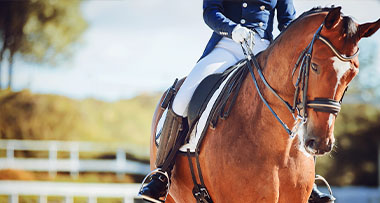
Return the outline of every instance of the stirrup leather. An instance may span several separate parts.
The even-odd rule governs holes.
[[[159,203],[164,203],[166,200],[169,193],[170,183],[169,175],[168,173],[161,170],[161,168],[158,168],[152,171],[148,174],[145,176],[144,180],[143,180],[138,193],[139,194],[141,193],[143,189],[146,184],[145,184],[147,179],[153,175],[158,173],[164,175],[167,179],[168,181],[167,185],[167,189],[165,197],[163,200],[157,200],[144,196],[143,199],[146,199],[152,202]]]

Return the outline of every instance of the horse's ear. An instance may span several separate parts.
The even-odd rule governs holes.
[[[369,23],[367,23],[359,25],[358,29],[359,39],[360,39],[364,37],[368,37],[375,33],[380,27],[380,19],[375,22]]]
[[[324,24],[327,29],[331,29],[335,27],[340,21],[341,13],[341,7],[338,7],[334,8],[330,11],[329,12],[325,19]]]

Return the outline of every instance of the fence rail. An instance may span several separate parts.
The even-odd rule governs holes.
[[[69,172],[72,176],[76,177],[79,172],[112,172],[116,173],[120,176],[126,173],[133,174],[144,175],[148,173],[150,169],[149,165],[140,162],[128,160],[126,158],[126,152],[136,151],[136,149],[128,150],[121,147],[115,144],[103,144],[87,142],[54,141],[13,140],[0,140],[0,149],[6,150],[6,157],[0,158],[0,169],[17,169],[33,171],[48,171],[51,176],[55,176],[56,172]],[[14,152],[18,150],[29,151],[48,151],[49,155],[47,158],[18,158],[14,156]],[[115,159],[80,159],[79,152],[94,152],[115,153]],[[70,152],[70,158],[62,159],[57,157],[58,152]]]
[[[10,151],[15,150],[40,151],[46,150],[47,151],[63,151],[74,152],[78,151],[85,152],[112,152],[117,149],[121,149],[128,153],[138,154],[145,157],[149,156],[148,152],[141,153],[141,148],[131,145],[125,144],[121,145],[118,143],[98,143],[94,142],[72,141],[66,141],[44,140],[24,140],[4,139],[0,141],[0,149],[9,149]]]
[[[89,203],[96,203],[98,198],[121,198],[124,203],[132,203],[137,201],[134,200],[139,188],[140,184],[120,184],[114,183],[110,184],[78,183],[65,183],[51,182],[29,181],[0,181],[0,195],[4,195],[8,196],[8,203],[18,203],[20,195],[25,195],[38,196],[38,203],[46,203],[49,196],[54,196],[63,197],[63,202],[68,203],[72,203],[74,197],[87,197]]]

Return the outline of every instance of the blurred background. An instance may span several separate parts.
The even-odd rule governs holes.
[[[133,198],[137,192],[138,184],[149,170],[149,140],[152,115],[162,92],[171,85],[175,78],[180,78],[188,74],[201,55],[212,32],[202,20],[202,0],[89,0],[85,1],[69,0],[65,1],[51,0],[0,0],[0,202],[133,202]],[[380,61],[380,31],[369,38],[360,41],[360,74],[354,79],[344,99],[344,104],[335,124],[336,148],[328,155],[317,159],[317,173],[323,175],[333,187],[339,202],[380,202]],[[352,17],[359,23],[376,21],[379,17],[380,0],[336,0],[294,0],[297,16],[316,6],[342,5],[342,12]],[[274,34],[279,34],[277,29]]]

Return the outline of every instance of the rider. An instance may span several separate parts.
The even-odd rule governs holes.
[[[210,74],[223,72],[229,67],[235,64],[240,60],[245,58],[240,43],[245,40],[254,45],[253,53],[256,54],[266,49],[272,40],[273,23],[275,10],[277,14],[278,28],[281,32],[286,28],[295,17],[295,10],[292,0],[203,0],[203,16],[205,23],[214,31],[208,43],[203,54],[198,62],[185,80],[176,96],[169,106],[163,128],[161,129],[160,142],[157,152],[156,163],[157,169],[151,177],[151,182],[142,188],[139,195],[146,200],[153,202],[163,202],[159,199],[165,196],[169,188],[167,186],[170,179],[172,169],[174,165],[176,150],[172,150],[175,144],[182,141],[180,138],[186,136],[186,126],[187,108],[190,100],[196,88],[202,80]],[[316,202],[328,202],[332,197],[326,194],[320,193],[314,186],[311,198]]]

